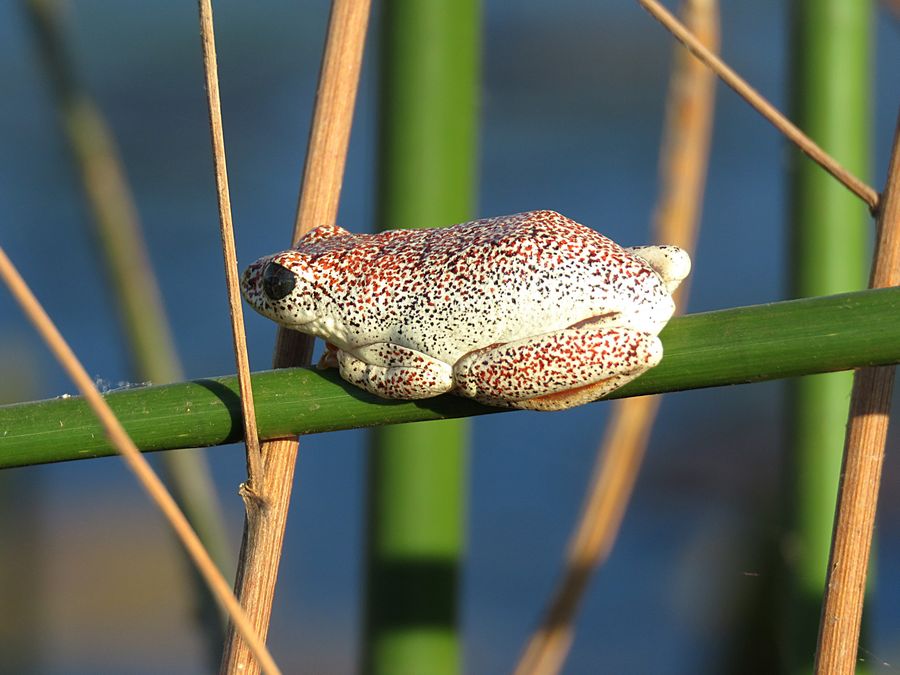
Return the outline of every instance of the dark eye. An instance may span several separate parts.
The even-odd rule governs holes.
[[[279,264],[272,262],[266,264],[263,273],[263,288],[264,292],[268,298],[274,301],[280,300],[289,295],[294,288],[295,284],[295,275],[288,269]]]

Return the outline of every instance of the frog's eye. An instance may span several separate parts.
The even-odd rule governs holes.
[[[295,276],[293,272],[280,264],[273,262],[268,262],[263,271],[263,291],[268,298],[273,301],[277,301],[282,299],[289,295],[295,286]]]

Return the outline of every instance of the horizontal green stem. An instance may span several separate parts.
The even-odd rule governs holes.
[[[900,362],[900,287],[716,311],[673,319],[662,334],[666,357],[660,365],[612,395],[620,397],[760,381]],[[417,401],[384,401],[343,382],[335,371],[296,368],[255,373],[253,382],[260,436],[265,439],[371,426],[468,416],[501,411],[450,395]],[[111,392],[106,398],[139,448],[148,451],[223,444],[239,440],[242,428],[235,376],[231,376]],[[110,455],[114,453],[92,413],[80,398],[72,397],[0,407],[0,468]]]

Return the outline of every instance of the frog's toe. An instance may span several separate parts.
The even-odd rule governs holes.
[[[673,292],[689,274],[691,270],[691,262],[689,254],[681,248],[670,245],[650,245],[629,248],[627,250],[647,262],[660,277],[669,293]]]
[[[335,368],[339,367],[339,364],[337,356],[338,348],[331,343],[326,343],[325,349],[316,365],[317,369],[323,370],[331,368]]]

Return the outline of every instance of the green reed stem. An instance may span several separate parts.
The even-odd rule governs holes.
[[[367,588],[363,656],[365,672],[384,674],[407,672],[455,673],[462,672],[458,626],[458,568],[464,545],[465,477],[467,430],[464,420],[448,420],[438,424],[387,426],[374,432],[369,474]],[[478,0],[386,0],[382,17],[379,160],[378,224],[391,228],[449,224],[470,219],[473,212],[476,159],[477,99],[479,76],[478,39],[480,24]]]
[[[673,318],[661,335],[666,354],[661,364],[612,394],[613,398],[764,381],[871,366],[900,363],[900,287],[731,309]],[[452,395],[417,401],[386,401],[343,382],[334,370],[294,368],[255,373],[253,382],[260,435],[263,439],[417,421],[436,420],[502,412]],[[229,376],[112,392],[105,397],[139,448],[145,452],[237,442],[242,432],[236,377]],[[0,468],[115,455],[98,423],[80,396],[0,406]],[[549,423],[560,423],[566,413],[547,413]]]
[[[787,493],[791,520],[785,549],[788,575],[787,607],[783,620],[788,636],[785,652],[787,670],[794,672],[811,671],[831,540],[833,518],[852,380],[850,371],[797,379],[789,386],[789,464]],[[864,178],[869,165],[870,91],[871,68],[870,49],[872,10],[870,1],[796,0],[793,4],[791,43],[791,104],[794,121],[850,171]],[[866,282],[870,218],[866,207],[821,169],[794,150],[792,160],[789,225],[792,247],[789,264],[792,297],[818,296],[862,289]]]

